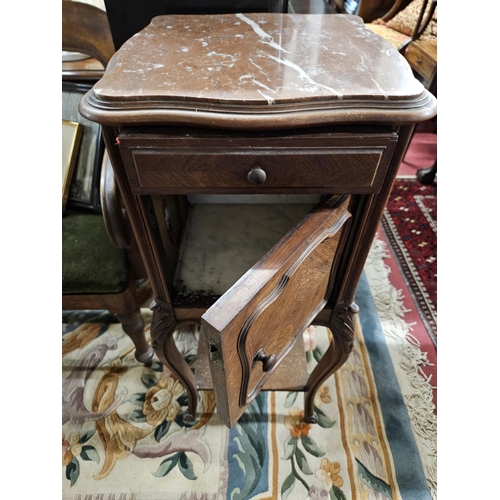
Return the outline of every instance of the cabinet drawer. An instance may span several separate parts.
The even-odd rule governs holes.
[[[414,42],[409,45],[406,53],[406,57],[411,67],[421,75],[428,81],[432,80],[436,70],[437,60],[436,48],[433,44],[422,42]]]
[[[360,192],[370,192],[377,189],[384,176],[388,162],[384,158],[385,147],[359,148],[332,148],[294,151],[290,149],[274,151],[265,150],[248,152],[244,150],[228,151],[214,150],[183,152],[173,150],[137,149],[131,151],[133,168],[137,181],[137,191],[147,190],[149,192],[156,190],[166,193],[170,191],[201,192],[215,189],[219,192],[264,191],[271,190],[275,192],[306,189],[340,193],[347,193],[356,190]]]

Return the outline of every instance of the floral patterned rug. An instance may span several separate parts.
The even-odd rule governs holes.
[[[410,367],[405,357],[404,320],[401,335],[394,335],[394,324],[403,322],[397,310],[397,298],[386,281],[380,293],[380,270],[383,266],[381,251],[373,255],[373,250],[357,290],[356,301],[360,308],[356,342],[348,362],[320,388],[315,402],[319,423],[312,425],[303,422],[303,395],[293,392],[261,392],[232,430],[218,420],[213,393],[201,391],[197,419],[187,425],[182,416],[188,401],[182,387],[170,371],[157,360],[148,369],[135,361],[131,342],[111,316],[103,311],[74,311],[63,314],[62,451],[62,487],[64,500],[240,500],[246,499],[337,500],[429,499],[435,497],[435,432],[425,432],[408,403],[415,403],[423,392],[421,383],[405,383],[415,378],[419,366]],[[329,332],[323,327],[310,327],[303,335],[309,369],[313,368],[329,343]],[[195,363],[198,331],[177,331],[176,342],[189,363]],[[382,295],[394,298],[396,304],[381,300]],[[151,318],[149,310],[143,309],[148,325]],[[424,421],[433,412],[424,409]],[[388,310],[393,319],[387,327]]]

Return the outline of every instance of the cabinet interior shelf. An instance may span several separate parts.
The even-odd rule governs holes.
[[[290,230],[303,219],[315,204],[314,203],[272,204],[197,203],[190,206],[187,220],[182,237],[174,282],[176,304],[189,304],[189,299],[195,297],[199,302],[204,297],[210,302],[223,294],[256,263]]]

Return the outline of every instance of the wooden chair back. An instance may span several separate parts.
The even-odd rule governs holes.
[[[106,13],[100,9],[89,4],[74,1],[62,0],[62,50],[67,51],[78,52],[86,54],[96,59],[105,67],[115,51],[113,42]]]

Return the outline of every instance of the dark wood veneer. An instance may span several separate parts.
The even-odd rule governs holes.
[[[382,182],[397,139],[397,134],[375,136],[365,135],[354,137],[344,134],[322,134],[318,136],[302,132],[301,136],[284,134],[270,138],[210,138],[152,135],[148,137],[147,148],[143,141],[122,133],[118,139],[133,191],[138,194],[174,194],[180,190],[185,193],[295,193],[336,193],[343,194],[376,192]],[[261,168],[265,173],[265,180],[258,185],[249,181],[248,174],[253,168]]]

